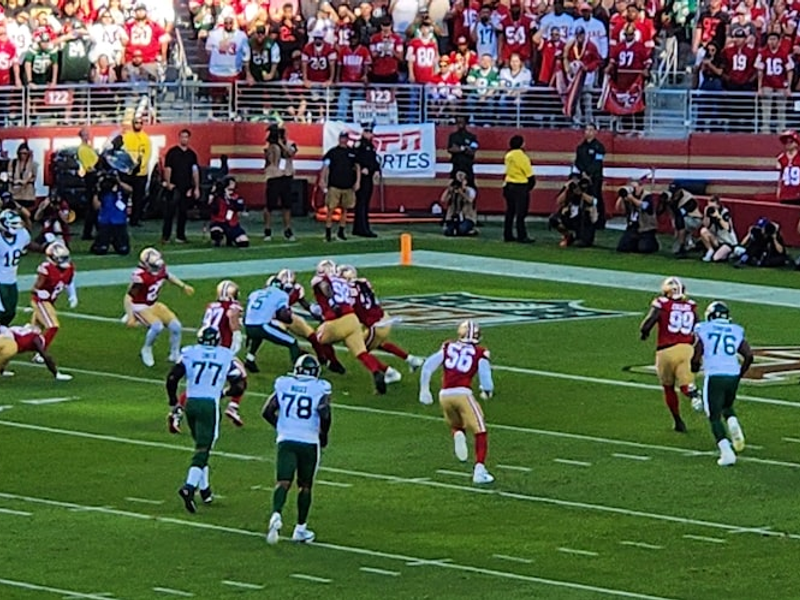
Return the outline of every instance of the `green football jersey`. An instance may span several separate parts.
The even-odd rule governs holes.
[[[32,47],[25,55],[25,63],[31,63],[31,71],[32,73],[31,82],[40,85],[46,85],[50,83],[52,79],[54,65],[57,64],[58,56],[58,52],[53,49],[43,50],[39,48]]]
[[[88,46],[89,42],[84,39],[76,39],[65,42],[61,55],[61,60],[59,74],[59,78],[61,82],[87,82],[91,65],[89,58]]]

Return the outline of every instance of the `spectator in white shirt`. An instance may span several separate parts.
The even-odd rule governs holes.
[[[523,63],[519,54],[513,53],[509,59],[508,65],[500,70],[500,87],[504,90],[499,100],[500,112],[503,113],[512,108],[515,114],[518,106],[521,104],[522,98],[527,88],[532,87],[532,73]]]
[[[320,32],[323,34],[323,38],[326,44],[335,45],[337,41],[336,38],[336,24],[338,21],[338,16],[329,1],[325,0],[320,3],[316,17],[309,18],[307,24],[307,30],[309,38],[313,38],[315,33]]]
[[[89,36],[92,43],[92,47],[89,54],[90,62],[96,63],[100,56],[105,55],[112,66],[123,65],[124,49],[123,41],[125,32],[123,28],[113,20],[113,16],[108,9],[101,9],[98,17],[98,21],[92,25],[89,30]]]
[[[8,37],[15,46],[19,63],[22,64],[25,56],[32,44],[32,33],[29,24],[29,17],[28,13],[24,11],[20,11],[16,16],[15,20],[8,19],[6,27]]]
[[[536,35],[535,41],[539,41],[540,39],[549,40],[550,32],[553,27],[560,29],[561,39],[568,40],[573,26],[574,18],[568,13],[564,12],[564,0],[554,0],[553,5],[552,12],[548,12],[539,22],[539,29]]]
[[[569,40],[575,38],[575,29],[582,26],[585,31],[587,40],[592,42],[597,48],[602,59],[608,59],[608,34],[605,24],[597,18],[593,17],[592,10],[592,6],[586,2],[582,2],[579,6],[580,17],[574,20],[572,26],[569,36]]]

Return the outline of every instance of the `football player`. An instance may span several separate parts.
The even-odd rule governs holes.
[[[54,359],[47,350],[45,339],[40,329],[32,325],[10,327],[0,326],[0,376],[9,377],[16,375],[13,371],[6,370],[6,366],[13,357],[21,353],[32,352],[38,353],[49,370],[58,381],[68,381],[72,379],[71,375],[59,371]]]
[[[0,210],[0,325],[6,326],[11,324],[16,314],[18,299],[17,274],[20,260],[31,244],[31,237],[25,221],[19,213],[10,209]]]
[[[375,295],[373,288],[369,280],[363,277],[359,277],[355,267],[350,265],[343,265],[338,268],[339,275],[350,282],[356,289],[356,303],[355,308],[359,321],[364,327],[365,343],[368,351],[380,349],[405,360],[412,372],[422,366],[424,359],[410,354],[406,351],[388,340],[392,326],[392,321],[383,309]],[[387,372],[386,377],[387,384],[401,379],[400,373],[393,369],[394,373],[392,377]]]
[[[231,349],[234,355],[242,348],[242,307],[238,300],[239,294],[239,288],[233,281],[223,280],[217,286],[217,299],[207,305],[203,319],[202,327],[211,327],[220,332],[220,346]],[[234,356],[234,366],[241,375],[240,380],[229,386],[224,395],[231,397],[224,413],[238,428],[244,424],[239,412],[241,399],[247,387],[246,373],[244,366],[240,360]],[[178,403],[180,410],[170,412],[168,416],[168,428],[171,433],[180,433],[180,427],[187,396],[185,392],[179,396]]]
[[[196,513],[195,492],[199,488],[202,501],[208,505],[214,500],[210,485],[208,461],[219,432],[219,401],[227,380],[234,386],[240,379],[233,362],[234,356],[230,349],[220,346],[220,332],[212,327],[202,327],[197,336],[197,343],[182,350],[178,361],[172,368],[167,378],[166,389],[171,411],[179,412],[177,392],[179,381],[186,376],[187,398],[185,411],[195,445],[195,450],[185,483],[178,491],[188,512]]]
[[[729,309],[723,302],[713,301],[705,311],[706,320],[695,328],[696,342],[691,366],[694,373],[698,372],[702,363],[704,371],[704,405],[720,454],[717,464],[721,466],[733,465],[736,461],[736,452],[741,452],[745,446],[745,437],[733,407],[740,380],[745,374],[754,360],[754,354],[746,339],[744,329],[731,321]],[[727,432],[722,420],[723,416],[727,425]],[[737,354],[743,358],[740,365]]]
[[[316,271],[311,283],[315,298],[322,311],[323,323],[317,328],[317,337],[322,345],[343,342],[353,356],[357,358],[372,375],[377,394],[386,394],[385,372],[388,367],[367,351],[360,325],[355,312],[355,300],[350,283],[338,275],[336,265],[331,259],[324,259],[318,263]]]
[[[287,326],[292,322],[292,312],[289,306],[289,296],[276,278],[270,277],[263,288],[256,290],[249,295],[244,318],[245,329],[247,336],[247,350],[245,366],[250,372],[260,372],[255,360],[257,351],[265,340],[289,349],[292,363],[302,354],[296,339],[282,328],[275,325],[276,320]]]
[[[62,242],[53,242],[47,246],[45,253],[47,259],[41,263],[37,270],[37,277],[31,292],[31,301],[33,312],[31,324],[42,328],[45,341],[45,348],[49,347],[58,332],[60,326],[54,305],[63,290],[67,290],[69,308],[75,308],[79,304],[74,280],[75,270],[68,248]],[[36,359],[42,358],[37,354]]]
[[[124,298],[125,322],[130,328],[140,324],[148,328],[140,355],[143,363],[148,367],[154,366],[153,343],[166,326],[170,333],[170,349],[169,360],[174,363],[180,360],[181,334],[182,325],[173,312],[164,304],[158,301],[162,286],[167,281],[180,288],[190,297],[195,289],[168,271],[161,253],[150,246],[141,251],[139,258],[139,264],[132,274],[131,283]]]
[[[292,311],[292,323],[284,324],[279,321],[274,321],[274,325],[286,329],[297,337],[307,339],[311,345],[321,363],[331,371],[338,374],[344,374],[346,370],[336,357],[333,346],[320,344],[314,330],[303,317]],[[313,306],[308,302],[303,285],[296,281],[296,276],[293,270],[282,269],[274,276],[277,282],[289,296],[289,307],[298,304],[319,321],[321,321],[321,312],[318,305]]]
[[[476,373],[479,377],[480,399],[487,400],[493,396],[494,386],[491,371],[489,351],[480,345],[480,328],[474,321],[466,320],[459,325],[457,331],[458,337],[456,341],[446,341],[440,350],[426,359],[421,369],[419,402],[430,406],[434,401],[429,387],[432,374],[443,365],[443,376],[439,399],[445,419],[452,432],[456,457],[464,463],[469,459],[465,431],[470,431],[474,435],[475,462],[473,470],[473,482],[477,484],[493,483],[494,478],[485,467],[487,448],[487,433],[483,412],[472,391],[472,383]]]
[[[693,355],[694,330],[697,319],[695,302],[687,297],[683,283],[676,277],[669,277],[663,281],[661,288],[662,295],[652,301],[649,312],[640,326],[640,340],[647,340],[652,329],[657,325],[658,329],[656,357],[656,368],[664,393],[665,401],[674,420],[674,429],[678,432],[686,432],[686,426],[680,415],[678,398],[675,388],[676,382],[683,395],[691,399],[693,408],[698,411],[703,411],[702,399],[695,385],[690,363]]]

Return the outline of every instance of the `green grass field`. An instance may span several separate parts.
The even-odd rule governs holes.
[[[211,464],[216,502],[189,516],[177,495],[191,455],[190,435],[170,436],[166,430],[166,335],[156,343],[156,367],[147,370],[137,357],[144,331],[127,329],[118,322],[125,285],[82,286],[78,310],[62,308],[62,329],[52,349],[61,366],[75,380],[56,385],[47,372],[22,357],[11,364],[18,376],[0,380],[0,599],[64,598],[129,600],[171,598],[560,598],[800,599],[800,575],[794,570],[800,550],[798,393],[800,350],[786,350],[785,369],[795,374],[770,384],[744,383],[738,410],[749,444],[736,467],[720,469],[708,423],[683,404],[688,434],[674,433],[655,378],[646,368],[653,360],[654,342],[638,340],[638,324],[656,290],[577,285],[519,278],[510,262],[507,272],[467,273],[420,267],[361,268],[391,308],[411,296],[464,293],[531,302],[582,301],[582,306],[616,313],[585,318],[484,325],[484,343],[492,352],[497,393],[484,407],[489,427],[489,468],[498,481],[480,489],[470,482],[471,463],[458,463],[438,407],[418,404],[418,377],[396,358],[385,358],[405,375],[384,397],[374,396],[369,375],[342,349],[347,375],[326,374],[334,388],[334,426],[320,466],[309,525],[318,535],[313,546],[267,545],[264,538],[274,480],[274,432],[259,416],[273,379],[290,367],[286,350],[264,345],[242,406],[245,427],[237,430],[226,420]],[[537,230],[544,247],[518,248],[487,240],[442,240],[430,234],[418,235],[417,248],[460,253],[467,267],[477,255],[797,288],[793,273],[742,271],[661,256],[638,260],[601,249],[572,252],[550,247],[553,235]],[[260,244],[246,251],[165,251],[168,264],[209,263],[206,278],[190,280],[198,292],[191,299],[168,287],[161,297],[181,318],[185,327],[196,327],[222,273],[212,262],[393,251],[398,247],[394,234],[375,241],[325,246],[316,239],[264,249]],[[753,347],[790,347],[797,342],[798,310],[732,301],[733,318],[746,326]],[[415,354],[428,355],[453,333],[459,316],[425,306],[415,314],[439,319],[444,328],[407,323],[396,328],[392,339]],[[89,271],[134,266],[136,260],[75,255],[83,281],[93,280]],[[235,278],[245,294],[264,282],[266,271]],[[284,520],[284,535],[294,525],[296,495],[291,493]],[[32,273],[37,261],[28,258],[22,271]]]

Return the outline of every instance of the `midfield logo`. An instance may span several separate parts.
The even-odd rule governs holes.
[[[520,323],[534,323],[581,319],[626,316],[636,313],[630,313],[590,308],[582,305],[580,300],[540,300],[500,298],[476,295],[463,292],[432,294],[387,298],[382,300],[382,304],[388,314],[393,317],[402,317],[404,326],[423,328],[449,328],[465,319],[477,319],[481,326]]]

